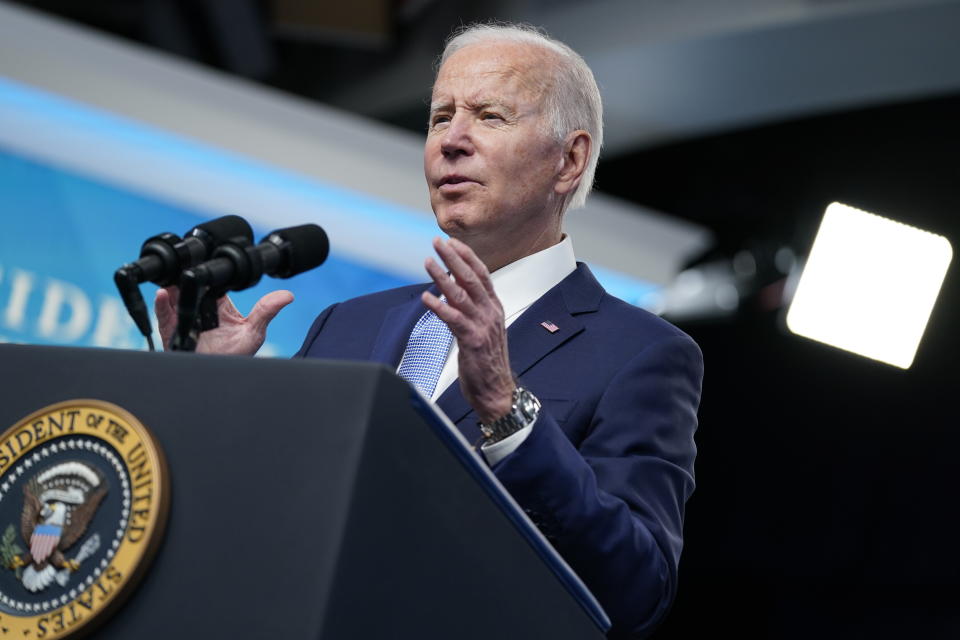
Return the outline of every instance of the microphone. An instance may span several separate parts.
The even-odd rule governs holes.
[[[200,332],[220,326],[215,301],[229,291],[240,291],[256,285],[264,275],[282,278],[289,278],[321,265],[329,255],[329,240],[322,228],[313,223],[272,231],[257,245],[251,246],[245,241],[233,241],[222,244],[214,252],[210,260],[185,270],[181,274],[177,330],[170,345],[174,351],[194,351]]]
[[[213,252],[212,259],[184,271],[181,277],[181,287],[196,285],[216,289],[239,291],[255,286],[264,275],[286,279],[319,266],[326,260],[329,252],[328,237],[321,227],[313,223],[272,231],[256,246],[243,246],[234,242],[226,242]]]
[[[249,224],[241,216],[229,215],[198,225],[186,233],[183,239],[171,233],[162,233],[146,240],[142,246],[139,259],[123,266],[114,273],[114,281],[128,312],[142,334],[146,337],[151,351],[154,350],[149,316],[138,285],[146,280],[162,286],[168,286],[177,282],[182,271],[209,258],[217,247],[234,238],[244,238],[248,243],[252,241],[253,233]]]
[[[147,281],[163,286],[168,286],[177,282],[181,273],[184,269],[209,259],[216,247],[235,237],[243,237],[251,242],[253,238],[253,231],[245,219],[235,215],[227,215],[199,225],[188,231],[182,240],[173,233],[163,233],[146,240],[142,246],[139,259],[120,268],[117,273],[126,272],[125,278],[133,281],[137,284]]]

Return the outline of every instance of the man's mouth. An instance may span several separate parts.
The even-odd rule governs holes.
[[[467,183],[475,183],[480,184],[479,181],[473,179],[459,174],[449,174],[440,179],[437,184],[438,187],[450,186]]]

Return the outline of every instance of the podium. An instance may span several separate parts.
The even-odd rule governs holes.
[[[452,425],[390,371],[376,364],[309,360],[285,360],[12,345],[0,345],[0,431],[40,408],[64,400],[90,398],[114,403],[133,414],[151,430],[166,455],[171,483],[170,511],[163,543],[141,583],[124,604],[96,629],[95,638],[153,640],[177,638],[366,639],[603,638],[609,622],[591,595],[530,522]]]

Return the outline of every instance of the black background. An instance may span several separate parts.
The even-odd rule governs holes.
[[[960,442],[953,403],[960,387],[956,369],[958,310],[955,262],[950,269],[912,368],[903,371],[788,334],[781,312],[748,308],[729,320],[683,324],[704,350],[706,369],[698,435],[697,490],[689,504],[680,590],[673,612],[657,638],[683,638],[724,629],[743,637],[960,638],[960,607],[956,457]],[[719,237],[716,253],[727,254],[774,239],[807,249],[826,204],[837,200],[960,239],[960,167],[958,160],[960,97],[946,97],[753,129],[654,149],[607,161],[598,172],[602,189],[707,224]]]

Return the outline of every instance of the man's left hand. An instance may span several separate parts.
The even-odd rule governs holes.
[[[489,423],[510,412],[515,385],[509,361],[504,313],[501,304],[494,291],[487,268],[468,245],[455,239],[446,241],[436,238],[432,244],[449,271],[449,275],[431,258],[426,259],[426,269],[446,299],[445,303],[428,291],[422,294],[423,303],[447,324],[457,341],[459,352],[458,366],[461,389],[465,398],[475,411],[481,422]]]

